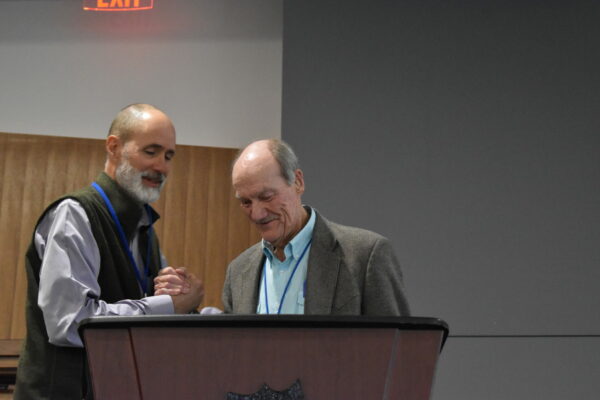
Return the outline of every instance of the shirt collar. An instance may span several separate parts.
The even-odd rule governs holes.
[[[145,209],[138,223],[138,229],[145,227],[147,228],[153,225],[159,217],[158,216],[158,215],[152,207],[148,205],[143,206]]]
[[[284,252],[287,261],[291,254],[294,259],[298,259],[305,248],[311,239],[316,219],[316,214],[310,206],[304,206],[310,216],[308,221],[305,225],[284,248]],[[274,257],[273,251],[273,247],[270,243],[263,239],[262,241],[263,253],[272,261]]]

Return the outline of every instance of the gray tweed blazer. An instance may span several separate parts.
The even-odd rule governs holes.
[[[409,307],[404,293],[402,273],[389,240],[378,234],[362,229],[340,225],[329,221],[317,213],[313,234],[313,239],[309,255],[306,286],[305,314],[322,315],[409,316]],[[256,314],[260,278],[265,259],[260,242],[246,250],[229,264],[222,295],[225,312],[239,314]]]

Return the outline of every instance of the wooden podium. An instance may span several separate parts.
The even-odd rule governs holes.
[[[219,315],[213,316],[186,315],[182,316],[97,317],[84,320],[80,329],[87,353],[87,358],[95,399],[144,399],[226,399],[229,392],[240,394],[254,394],[265,384],[277,392],[288,388],[298,380],[306,400],[393,399],[413,400],[429,399],[437,360],[448,333],[447,323],[437,319],[427,318],[300,316]]]

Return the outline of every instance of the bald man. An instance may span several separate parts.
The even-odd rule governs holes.
[[[165,263],[151,225],[160,217],[148,204],[157,200],[170,170],[175,151],[175,130],[169,117],[157,108],[146,104],[133,104],[121,110],[112,123],[105,144],[107,156],[104,170],[89,187],[64,196],[52,203],[44,212],[37,223],[31,244],[26,254],[28,286],[26,311],[27,334],[18,369],[14,399],[81,399],[87,395],[84,385],[83,348],[77,329],[83,319],[93,316],[101,316],[187,313],[197,308],[203,297],[202,283],[192,275],[179,270],[183,282],[179,290],[170,295],[154,295],[153,279]]]
[[[401,270],[388,239],[366,230],[336,224],[327,220],[313,208],[302,204],[301,197],[305,189],[304,178],[293,150],[284,142],[277,140],[261,140],[248,145],[238,156],[232,169],[232,184],[242,209],[261,234],[263,240],[248,249],[231,262],[228,268],[222,296],[226,313],[245,314],[298,314],[404,316],[409,315],[409,308],[404,293]]]

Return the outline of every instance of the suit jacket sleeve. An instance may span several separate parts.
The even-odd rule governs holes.
[[[363,315],[398,316],[409,316],[410,314],[408,303],[404,292],[403,277],[399,263],[387,238],[381,237],[376,240],[369,257],[366,271],[363,302]]]

